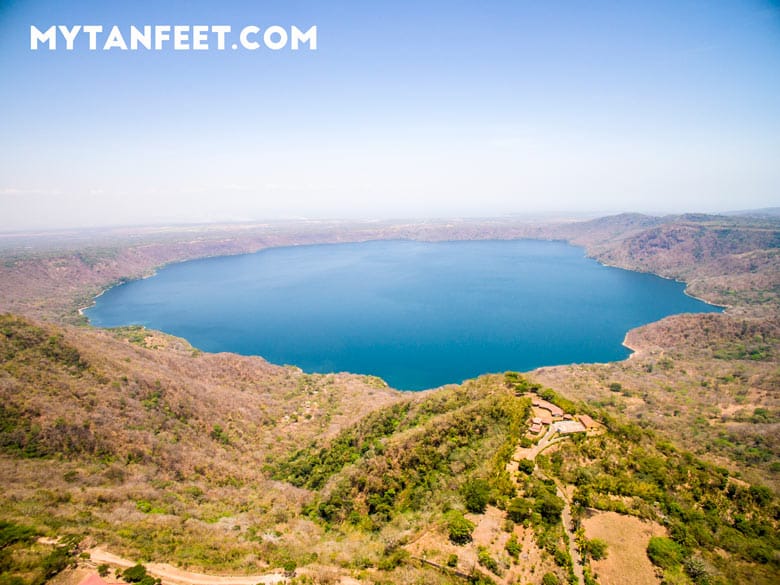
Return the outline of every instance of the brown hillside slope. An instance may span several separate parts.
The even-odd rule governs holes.
[[[80,328],[59,328],[7,315],[0,318],[0,401],[4,423],[1,442],[6,452],[34,456],[62,453],[90,455],[118,461],[154,462],[164,474],[181,477],[224,475],[244,481],[257,477],[259,469],[272,455],[322,436],[328,437],[372,410],[399,400],[402,395],[372,378],[345,374],[309,376],[294,368],[271,365],[260,358],[197,352],[182,340],[155,333],[148,336],[136,330],[127,333],[137,344],[106,331]]]
[[[710,216],[686,216],[663,218],[647,218],[643,216],[625,215],[569,225],[563,231],[565,237],[574,243],[585,246],[591,256],[606,264],[652,273],[686,282],[689,293],[713,303],[729,307],[730,312],[759,318],[778,316],[780,304],[780,221]]]

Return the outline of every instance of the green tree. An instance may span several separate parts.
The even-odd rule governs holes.
[[[556,523],[560,521],[562,511],[565,504],[562,499],[552,494],[545,494],[538,498],[537,497],[536,509],[548,523]]]
[[[512,521],[520,523],[529,518],[532,512],[532,504],[528,499],[522,498],[513,498],[510,502],[507,508],[507,513]]]
[[[520,543],[519,543],[515,534],[512,534],[505,545],[505,548],[509,555],[513,557],[513,558],[517,558],[522,550]]]
[[[140,583],[147,575],[147,571],[145,567],[141,564],[138,564],[126,569],[122,572],[122,578],[126,581],[130,583]]]
[[[487,481],[476,478],[468,481],[464,483],[461,489],[461,493],[464,498],[466,507],[469,512],[476,513],[484,513],[490,497],[490,487]]]
[[[549,572],[545,573],[542,579],[542,585],[559,585],[560,583],[559,578],[553,573]]]
[[[215,424],[212,429],[210,433],[210,437],[214,440],[218,441],[224,445],[228,445],[230,442],[229,437],[220,424]]]
[[[710,574],[706,563],[699,557],[692,557],[685,560],[684,565],[684,569],[696,584],[706,585],[710,583]]]
[[[529,475],[534,472],[535,465],[534,461],[529,459],[523,459],[518,462],[518,470]]]
[[[554,555],[554,559],[556,564],[561,567],[564,567],[568,565],[570,561],[570,556],[568,551],[560,548],[556,548]]]
[[[454,543],[463,545],[471,541],[473,531],[475,526],[472,522],[465,518],[461,512],[453,510],[447,514],[447,519],[449,535],[449,539]]]
[[[44,558],[40,565],[45,579],[48,580],[66,568],[72,560],[72,552],[68,546],[62,546],[56,548]]]
[[[498,563],[490,554],[487,548],[481,545],[478,549],[478,561],[480,565],[481,565],[495,574],[501,575],[502,571]]]
[[[286,574],[294,576],[297,567],[297,563],[293,560],[289,559],[283,562],[283,568]]]

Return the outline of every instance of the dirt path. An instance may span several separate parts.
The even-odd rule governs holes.
[[[556,490],[557,494],[565,503],[562,513],[562,521],[564,529],[568,536],[568,547],[572,562],[573,570],[579,584],[584,585],[584,576],[581,557],[576,545],[575,534],[572,528],[573,526],[570,504],[565,494],[560,487],[556,486]]]
[[[274,584],[286,582],[286,578],[281,573],[271,573],[262,575],[232,576],[217,576],[188,572],[168,564],[160,563],[150,563],[145,565],[148,573],[157,578],[161,579],[164,584],[169,585],[241,585]],[[94,548],[87,551],[90,555],[90,561],[96,565],[103,563],[122,568],[127,568],[135,565],[136,563],[127,559],[120,557],[100,548]]]
[[[538,442],[530,447],[522,447],[518,446],[513,456],[513,459],[523,459],[534,460],[542,452],[551,446],[565,440],[568,436],[560,436],[553,439],[557,432],[554,428],[550,427],[545,434],[545,435],[540,438]]]
[[[544,436],[534,445],[529,449],[525,456],[526,458],[531,460],[535,460],[536,456],[549,446],[552,442],[552,438],[556,433],[555,429],[551,426],[550,426]]]

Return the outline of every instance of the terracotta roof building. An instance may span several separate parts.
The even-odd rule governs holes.
[[[559,407],[549,402],[539,398],[532,398],[532,405],[538,408],[542,409],[547,410],[555,417],[563,417],[564,411]]]
[[[79,585],[108,585],[106,581],[100,577],[97,573],[93,573],[87,577],[80,582]]]

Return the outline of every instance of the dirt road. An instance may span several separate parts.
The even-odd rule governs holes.
[[[232,576],[217,576],[188,572],[165,563],[150,563],[145,565],[147,572],[156,578],[160,578],[165,585],[251,585],[284,583],[286,579],[281,573],[270,573],[262,575]],[[135,562],[122,558],[98,547],[87,551],[90,555],[90,561],[96,565],[105,563],[116,567],[127,568],[136,564]]]

